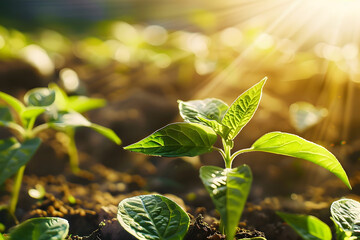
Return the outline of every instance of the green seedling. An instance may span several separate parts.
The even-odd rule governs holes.
[[[186,212],[177,204],[168,198],[160,195],[141,195],[134,197],[125,199],[119,203],[117,218],[122,227],[138,239],[143,240],[181,240],[187,232],[190,223],[190,219]]]
[[[0,186],[7,179],[15,174],[12,196],[10,201],[9,210],[12,215],[14,215],[17,203],[23,175],[27,163],[33,156],[40,145],[42,140],[36,135],[45,130],[51,128],[66,132],[70,132],[79,127],[88,127],[93,129],[118,144],[121,142],[117,135],[110,129],[92,123],[75,110],[85,110],[87,109],[79,98],[71,98],[61,97],[60,90],[53,85],[48,88],[35,88],[26,93],[24,97],[25,105],[17,99],[3,92],[0,92],[0,99],[4,101],[7,105],[6,106],[0,105],[0,125],[11,130],[15,137],[0,140]],[[36,126],[36,121],[40,115],[44,115],[45,122]],[[72,108],[65,106],[72,105]],[[85,101],[85,105],[90,102]],[[66,107],[61,107],[61,103]]]
[[[56,92],[55,93],[56,99],[55,97],[54,105],[56,109],[55,112],[64,112],[68,113],[73,114],[73,118],[83,118],[75,113],[79,113],[82,114],[88,111],[105,106],[106,102],[104,99],[94,98],[89,98],[85,96],[68,96],[65,92],[54,83],[49,84],[49,88]],[[72,126],[75,122],[68,124],[68,126],[58,128],[60,126],[56,126],[58,129],[64,132],[68,138],[68,150],[70,166],[71,170],[75,173],[79,173],[79,163],[78,154],[75,142],[75,133],[76,127]],[[105,128],[94,123],[90,123],[90,127],[97,131],[106,136],[117,144],[121,144],[121,140],[111,131],[109,131]],[[86,120],[82,119],[85,125],[89,125]]]
[[[67,220],[61,218],[53,217],[44,217],[42,218],[34,218],[27,220],[11,229],[10,229],[9,233],[1,237],[0,235],[0,239],[7,240],[64,240],[68,233],[69,229],[69,225]]]
[[[336,240],[353,240],[360,239],[360,203],[354,200],[350,199],[341,199],[332,203],[331,208],[330,206],[331,218],[334,222],[336,233]],[[316,217],[310,215],[292,214],[280,212],[276,213],[287,223],[305,240],[331,240],[332,238],[330,227]]]
[[[252,174],[249,166],[243,165],[232,169],[232,164],[235,157],[243,153],[259,151],[289,156],[303,159],[314,163],[330,171],[339,178],[350,188],[350,184],[346,174],[336,157],[323,147],[293,134],[278,132],[270,132],[261,137],[249,148],[239,150],[231,154],[234,144],[233,140],[246,124],[250,121],[258,107],[262,94],[262,90],[267,78],[265,78],[237,98],[230,106],[218,99],[213,98],[202,100],[186,101],[179,101],[180,114],[186,122],[169,124],[136,143],[129,145],[125,149],[150,155],[169,157],[195,156],[217,150],[221,155],[225,163],[225,169],[213,166],[203,166],[200,170],[200,177],[220,214],[221,219],[220,230],[226,234],[228,240],[233,240],[252,182]],[[214,146],[218,136],[222,139],[223,149]]]

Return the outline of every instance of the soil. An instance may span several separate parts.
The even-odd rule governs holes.
[[[142,194],[159,193],[171,198],[186,209],[191,217],[191,224],[185,240],[216,240],[225,239],[224,235],[217,231],[219,217],[198,176],[200,165],[222,165],[221,159],[216,152],[193,158],[166,158],[150,157],[125,151],[100,135],[88,129],[77,129],[76,140],[79,151],[81,173],[76,175],[69,170],[68,159],[61,134],[49,130],[40,135],[44,142],[26,169],[16,214],[17,219],[21,222],[29,218],[44,216],[63,217],[69,221],[70,227],[68,239],[97,240],[131,240],[135,238],[122,229],[116,218],[117,205],[125,198]],[[329,211],[331,202],[345,196],[359,200],[360,185],[359,156],[359,144],[355,140],[345,146],[341,142],[339,136],[333,135],[333,145],[326,145],[337,157],[344,149],[349,153],[345,156],[343,164],[350,177],[353,188],[352,193],[335,177],[309,163],[277,156],[255,153],[236,161],[235,165],[245,163],[251,166],[254,177],[253,185],[236,235],[236,239],[241,239],[260,236],[270,240],[296,240],[301,238],[276,215],[276,211],[282,211],[315,215],[332,227]],[[97,74],[94,69],[82,77],[83,85],[88,95],[105,98],[110,102],[106,107],[92,111],[87,115],[93,122],[112,128],[120,137],[125,145],[135,142],[161,127],[179,119],[177,111],[176,98],[187,99],[191,87],[179,86],[172,81],[161,80],[154,82],[126,81],[114,91],[110,91],[106,79],[114,79],[105,74],[113,71],[110,67]],[[248,147],[257,138],[267,132],[274,130],[292,132],[292,128],[283,116],[264,106],[260,106],[259,117],[255,117],[235,144],[235,148]],[[44,80],[30,69],[25,63],[9,62],[11,72],[0,71],[0,75],[12,79],[14,72],[31,72],[33,81],[22,87],[15,82],[13,87],[9,81],[3,84],[14,94],[21,96],[27,89],[44,85]],[[13,180],[8,179],[0,192],[0,203],[7,204]],[[40,184],[47,193],[39,199],[30,198],[28,191],[34,188]],[[0,213],[0,221],[8,229],[16,224],[3,209]],[[270,84],[267,91],[273,98],[280,97],[275,90],[276,86]],[[130,78],[136,79],[143,74],[140,70],[131,74]],[[6,137],[9,133],[1,129],[0,135]],[[277,123],[275,127],[271,125],[268,118]],[[305,133],[305,137],[314,137],[309,133]],[[21,71],[14,70],[17,66]],[[102,84],[97,79],[103,79]]]

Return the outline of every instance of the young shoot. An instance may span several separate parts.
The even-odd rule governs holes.
[[[347,175],[336,157],[323,147],[319,145],[292,134],[280,132],[270,132],[259,138],[251,147],[232,152],[234,145],[234,139],[252,118],[258,108],[262,94],[262,90],[266,82],[266,77],[242,94],[229,106],[221,100],[213,98],[189,101],[179,101],[179,111],[185,122],[169,124],[136,143],[129,145],[125,149],[150,155],[169,157],[196,156],[216,150],[220,153],[224,161],[225,168],[210,166],[203,166],[200,170],[200,177],[220,214],[221,219],[220,230],[226,234],[227,240],[232,240],[235,235],[236,229],[249,193],[252,181],[252,174],[250,168],[245,164],[233,169],[231,165],[237,156],[243,153],[259,151],[295,157],[312,162],[328,170],[344,182],[347,187],[351,188]],[[213,146],[219,136],[222,141],[222,148]]]

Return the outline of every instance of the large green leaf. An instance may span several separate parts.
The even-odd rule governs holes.
[[[0,92],[0,98],[3,100],[12,107],[15,111],[19,113],[22,112],[25,107],[19,100],[3,92]]]
[[[340,200],[333,202],[330,209],[332,218],[335,224],[346,234],[344,235],[356,236],[357,238],[355,239],[360,239],[360,203],[354,200],[350,199],[340,199]]]
[[[5,240],[5,238],[0,232],[0,240]]]
[[[50,106],[55,100],[55,95],[56,95],[54,90],[47,88],[35,88],[30,90],[25,94],[24,99],[25,103],[30,106],[43,107]]]
[[[223,118],[221,123],[231,129],[227,137],[227,140],[231,140],[234,139],[244,126],[250,121],[258,107],[261,97],[262,93],[262,89],[265,83],[267,78],[265,78],[249,89],[237,98],[229,108]]]
[[[41,140],[38,138],[31,139],[26,141],[22,143],[17,142],[13,137],[8,139],[0,140],[0,185],[8,178],[14,174],[24,165],[31,159],[34,154],[41,143]]]
[[[143,195],[125,199],[119,203],[117,218],[123,228],[140,240],[182,240],[188,229],[190,220],[189,217],[183,209],[170,199],[160,195]]]
[[[339,162],[333,154],[323,147],[319,145],[312,142],[306,140],[296,135],[280,132],[271,132],[259,138],[252,146],[250,150],[255,151],[259,151],[272,153],[295,157],[303,159],[314,163],[328,170],[334,174],[340,179],[351,189],[351,186],[348,179],[346,173]]]
[[[119,145],[120,143],[121,145],[121,140],[112,129],[107,128],[93,123],[92,122],[90,128],[91,128],[101,134],[114,142]]]
[[[68,221],[64,219],[60,218],[52,217],[45,217],[41,218],[33,218],[26,221],[18,225],[10,230],[10,239],[13,240],[64,240],[68,233],[69,227]]]
[[[175,124],[170,124],[158,130],[149,136],[143,139],[138,142],[128,146],[125,149],[150,155],[170,157],[189,156],[194,156],[213,151],[212,145],[217,141],[217,136],[211,128],[195,123],[173,123]]]
[[[222,101],[218,99],[212,98],[206,98],[208,99],[200,100],[184,101],[178,100],[180,114],[185,121],[193,123],[198,123],[203,124],[197,117],[199,116],[206,119],[210,120],[214,120],[220,123],[224,115],[228,108],[229,108],[227,104]]]
[[[287,223],[305,240],[331,240],[332,238],[332,234],[330,228],[323,222],[314,216],[308,215],[292,214],[280,212],[277,212],[277,216],[278,215]]]
[[[252,179],[252,174],[250,168],[246,165],[239,166],[241,167],[230,169],[223,169],[219,167],[211,166],[203,166],[200,170],[200,177],[214,204],[219,212],[220,212],[221,220],[225,229],[227,240],[233,240],[237,226],[239,221],[251,187]]]

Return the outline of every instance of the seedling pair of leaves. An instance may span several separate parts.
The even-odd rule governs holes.
[[[231,153],[234,144],[233,140],[243,128],[251,120],[258,107],[266,77],[237,98],[230,106],[218,99],[213,98],[201,100],[179,101],[179,111],[185,122],[169,124],[136,143],[124,148],[128,150],[156,156],[171,157],[195,156],[214,151],[219,151],[224,160],[225,168],[210,166],[203,166],[200,170],[200,177],[213,202],[221,217],[221,231],[226,234],[228,240],[232,240],[234,235],[251,187],[252,179],[252,174],[248,165],[242,165],[236,168],[231,167],[235,157],[242,153],[258,151],[272,153],[299,158],[312,162],[330,171],[343,181],[351,189],[347,175],[336,157],[323,147],[293,134],[278,132],[270,132],[259,138],[251,147]],[[213,146],[219,136],[222,141],[223,149]]]
[[[64,240],[68,233],[69,229],[69,225],[67,220],[61,218],[53,217],[43,217],[41,218],[34,218],[27,220],[11,229],[9,233],[4,235],[0,235],[0,240]]]
[[[331,216],[335,226],[336,234],[336,240],[353,240],[360,239],[360,203],[354,200],[345,198],[333,202],[330,208]],[[276,213],[287,223],[305,240],[332,240],[332,234],[329,226],[314,216],[309,215],[293,214],[286,213],[280,212]]]
[[[11,129],[15,137],[7,139],[0,140],[0,186],[7,179],[17,173],[15,179],[12,198],[10,205],[10,211],[13,215],[17,203],[18,193],[20,189],[22,178],[25,166],[35,153],[42,141],[37,136],[38,133],[49,128],[53,128],[66,133],[73,139],[73,132],[76,127],[88,127],[93,129],[118,144],[122,142],[112,130],[90,122],[79,113],[104,105],[104,100],[76,96],[69,97],[58,87],[54,84],[50,84],[49,88],[36,88],[31,90],[25,94],[24,99],[25,104],[13,97],[3,92],[0,92],[0,97],[7,105],[0,106],[0,126]],[[40,115],[44,115],[45,123],[35,126],[37,120]],[[76,153],[76,147],[74,143],[70,148],[71,151]],[[77,168],[77,162],[72,164],[73,169]]]

